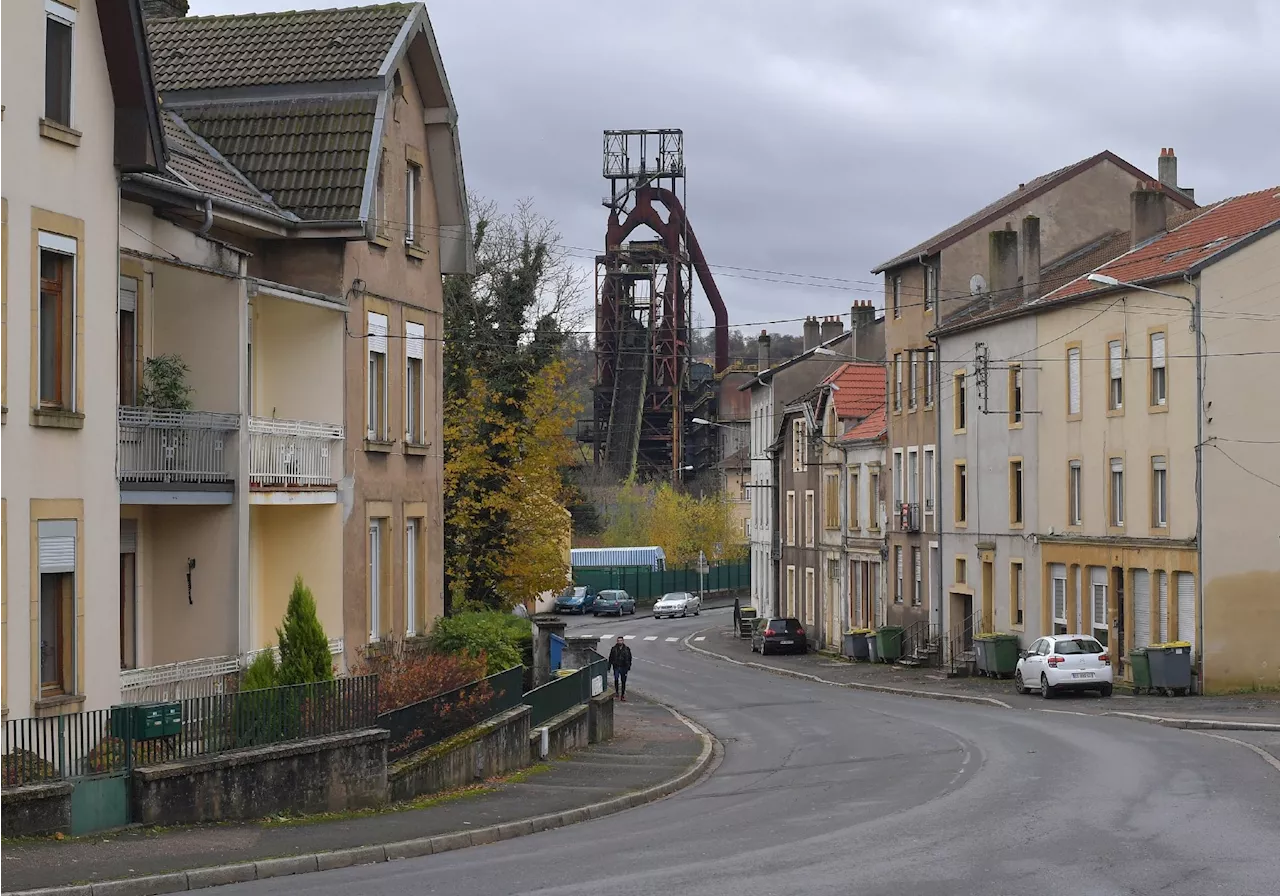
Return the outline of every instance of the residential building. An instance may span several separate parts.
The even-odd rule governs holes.
[[[990,536],[1021,531],[1008,526],[1007,496],[1013,468],[1005,456],[984,455],[982,472],[998,479],[1005,499],[985,515],[971,502],[974,469],[954,455],[944,461],[944,438],[957,453],[978,419],[1001,410],[1007,432],[1007,371],[977,377],[975,347],[959,348],[956,355],[941,353],[929,335],[965,309],[999,306],[1022,295],[1024,284],[1036,295],[1062,284],[1039,265],[1041,256],[1065,264],[1068,257],[1089,255],[1106,239],[1129,228],[1131,189],[1135,178],[1151,179],[1112,152],[1103,152],[1026,183],[947,229],[878,266],[873,273],[885,275],[886,351],[889,361],[889,453],[891,502],[886,620],[932,638],[963,636],[982,604],[974,604],[970,566],[981,573],[981,562],[990,563],[992,624],[995,620],[997,569],[1007,569],[1013,557],[997,550]],[[966,554],[964,564],[942,561],[941,542],[959,532],[971,540],[975,554]],[[1158,186],[1163,206],[1192,209],[1195,201],[1175,182]],[[1009,345],[1011,352],[1035,352],[1023,328]],[[1034,220],[1035,240],[1018,241],[1018,228]],[[976,557],[980,542],[986,562]],[[1021,253],[1035,252],[1031,264]]]
[[[842,525],[843,545],[842,567],[847,575],[846,593],[848,601],[845,623],[847,627],[874,628],[883,622],[885,611],[886,504],[886,483],[887,413],[882,401],[880,407],[835,441],[843,455],[843,478],[841,487],[845,509]]]
[[[750,417],[751,395],[738,387],[754,378],[754,374],[748,370],[733,368],[717,377],[717,418],[704,424],[715,426],[720,491],[729,507],[731,529],[734,534],[733,549],[739,551],[749,544],[751,536],[751,493]]]
[[[328,463],[319,481],[292,479],[249,500],[248,575],[269,598],[255,617],[240,623],[242,640],[255,649],[274,641],[271,619],[300,565],[325,579],[307,581],[323,605],[326,628],[341,637],[348,662],[367,646],[423,633],[443,610],[441,404],[442,274],[469,272],[473,265],[455,107],[425,7],[421,3],[237,16],[156,18],[148,23],[157,84],[176,125],[235,171],[238,180],[283,214],[275,229],[215,227],[209,233],[245,255],[246,275],[258,284],[246,322],[248,411],[267,449],[290,463]],[[341,376],[326,374],[304,385],[317,361],[298,350],[315,339],[326,349],[341,344]],[[243,216],[256,217],[248,198]]]
[[[165,163],[158,111],[151,88],[141,10],[137,0],[49,1],[5,4],[3,46],[5,157],[3,197],[3,429],[4,463],[2,527],[3,603],[3,709],[19,717],[63,714],[110,706],[119,699],[117,643],[120,628],[114,582],[118,579],[115,383],[117,266],[120,224],[117,178],[123,173],[157,171]]]

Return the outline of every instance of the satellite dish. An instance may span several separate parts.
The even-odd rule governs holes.
[[[980,274],[976,274],[971,277],[969,284],[971,295],[979,295],[988,292],[988,286],[984,277]]]

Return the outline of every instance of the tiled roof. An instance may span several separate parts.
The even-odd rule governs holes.
[[[169,153],[169,172],[191,187],[253,207],[283,215],[277,206],[268,200],[239,172],[206,143],[192,133],[176,113],[166,109],[162,116],[165,140]]]
[[[885,403],[882,396],[880,407],[838,439],[839,444],[879,439],[887,433],[887,419]]]
[[[833,399],[838,419],[862,419],[885,405],[886,387],[886,367],[881,364],[853,362],[843,365],[824,380],[824,384],[834,384],[837,388],[833,393]]]
[[[923,255],[932,255],[1001,216],[1037,195],[1104,161],[1111,161],[1141,180],[1150,181],[1151,177],[1108,150],[1029,181],[934,236],[878,266],[871,272],[877,274]],[[1162,190],[1185,206],[1192,204],[1191,200],[1179,191],[1161,186]]]
[[[1176,277],[1187,272],[1216,255],[1229,250],[1242,240],[1270,225],[1280,225],[1280,186],[1224,200],[1169,231],[1163,236],[1120,256],[1096,269],[1098,273],[1128,283],[1141,283]],[[1082,276],[1045,296],[1044,304],[1093,293],[1105,289]]]
[[[365,79],[376,76],[414,4],[402,3],[351,8],[221,16],[156,19],[147,22],[156,85],[160,91],[193,90]]]
[[[358,220],[374,122],[377,99],[371,97],[282,100],[251,103],[209,104],[181,108],[182,119],[198,134],[280,206],[307,220]]]

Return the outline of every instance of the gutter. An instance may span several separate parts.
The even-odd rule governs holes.
[[[359,222],[341,221],[302,221],[295,218],[290,218],[234,200],[182,185],[152,174],[126,174],[121,177],[122,182],[173,194],[206,204],[206,215],[214,206],[291,230],[306,229],[328,230],[347,229],[360,226]]]

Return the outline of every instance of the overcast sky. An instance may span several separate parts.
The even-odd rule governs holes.
[[[1271,0],[1043,0],[683,0],[623,4],[598,0],[436,0],[427,4],[458,108],[468,187],[507,206],[525,196],[558,222],[566,245],[587,264],[603,240],[607,186],[601,175],[601,130],[608,128],[683,128],[689,215],[736,325],[759,330],[759,322],[845,312],[856,298],[881,298],[870,269],[1031,178],[1108,148],[1154,175],[1161,146],[1176,148],[1181,184],[1194,187],[1200,203],[1280,184],[1280,4]],[[191,0],[193,16],[353,4],[313,0]],[[742,268],[789,272],[771,282]],[[824,287],[797,284],[795,275],[826,278]],[[709,321],[709,310],[700,296],[694,311]],[[798,323],[769,328],[798,332]]]

